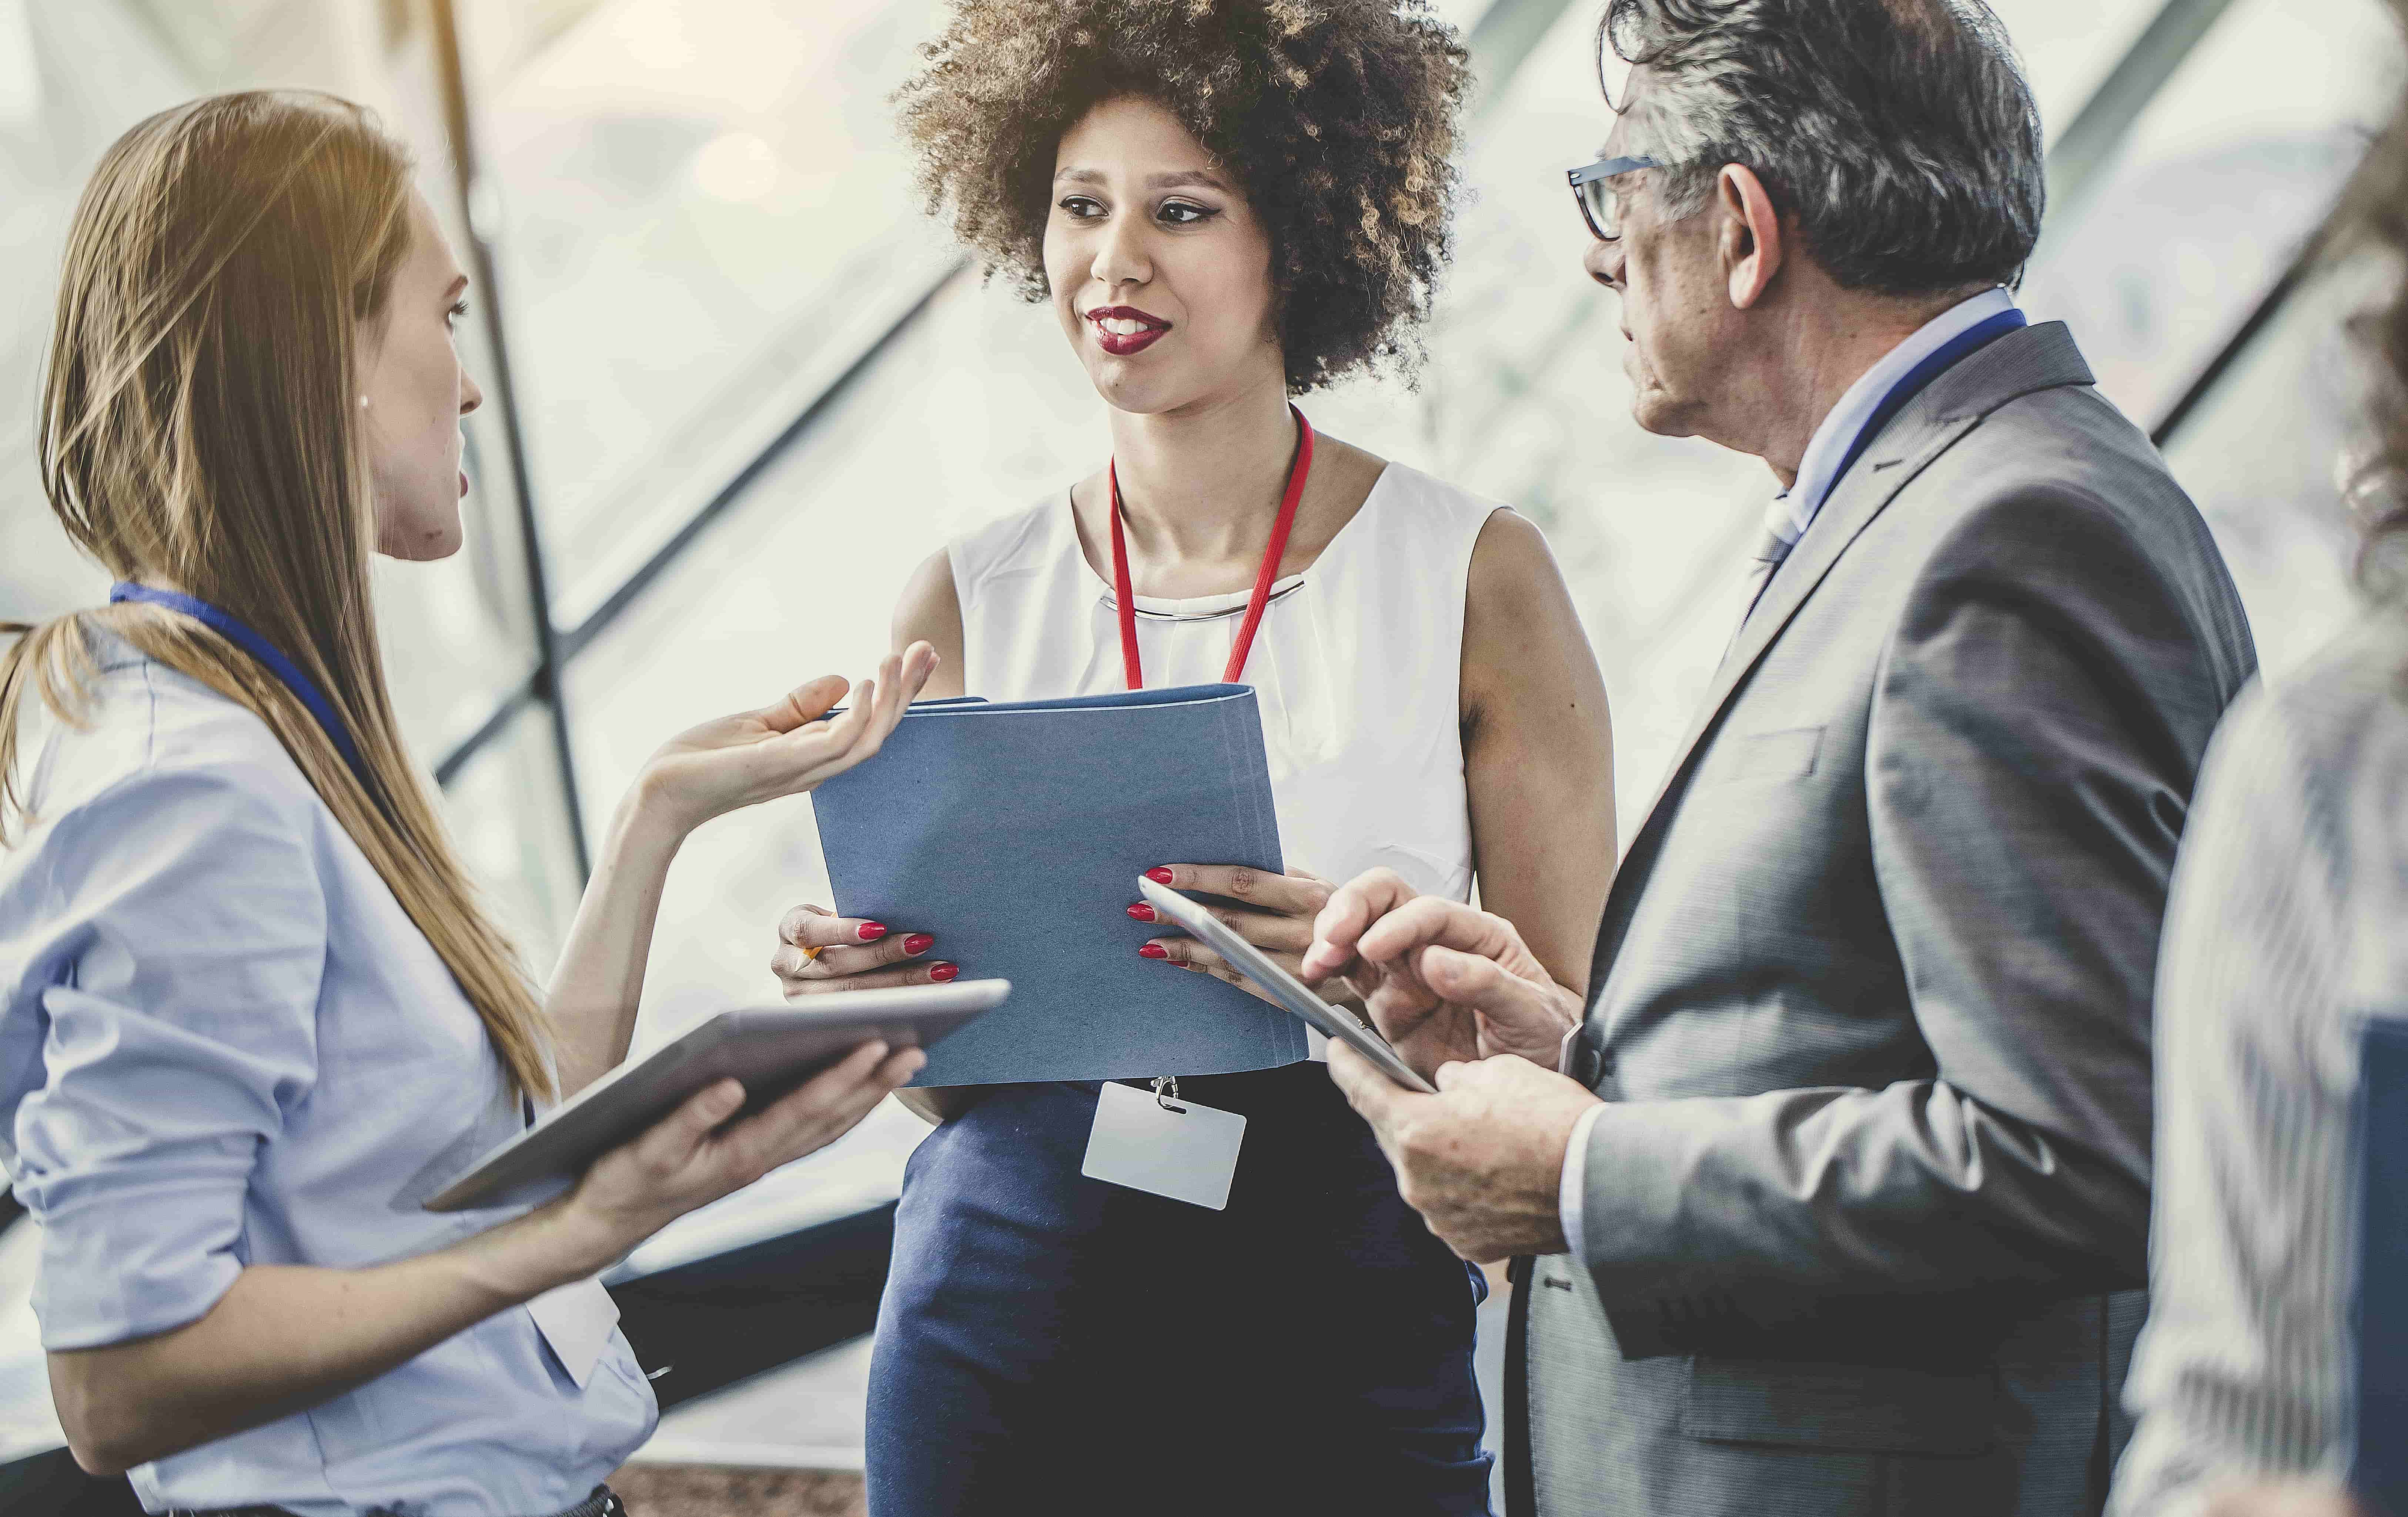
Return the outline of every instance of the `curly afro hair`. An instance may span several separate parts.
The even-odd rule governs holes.
[[[1310,392],[1358,367],[1384,364],[1408,372],[1419,355],[1411,330],[1426,316],[1450,239],[1460,106],[1469,79],[1465,49],[1423,0],[958,0],[944,34],[921,50],[927,65],[897,92],[903,135],[918,157],[918,179],[932,212],[950,211],[956,234],[1030,301],[1047,298],[1042,250],[1059,138],[1099,102],[1131,94],[1161,103],[1236,177],[1270,234],[1276,317],[1291,394]]]

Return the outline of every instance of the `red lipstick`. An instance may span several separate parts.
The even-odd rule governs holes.
[[[1117,306],[1090,309],[1083,317],[1093,324],[1100,345],[1106,352],[1115,356],[1131,356],[1150,346],[1171,328],[1171,324],[1136,308]],[[1118,332],[1108,330],[1105,323],[1109,322],[1140,323],[1140,329],[1133,332]]]

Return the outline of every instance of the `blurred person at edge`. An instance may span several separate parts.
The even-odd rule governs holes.
[[[1384,1031],[1441,1089],[1408,1094],[1340,1047],[1330,1070],[1377,1128],[1412,1204],[1467,1258],[1526,1256],[1512,1337],[1511,1497],[1551,1517],[1673,1512],[2066,1514],[2099,1510],[2124,1436],[2114,1401],[2145,1304],[2153,967],[2173,858],[2210,732],[2256,664],[2241,604],[2203,522],[2145,437],[2102,396],[2063,324],[2027,325],[2009,293],[2037,236],[2043,190],[2038,119],[2008,38],[1978,0],[1612,0],[1598,41],[1615,119],[1598,164],[1573,174],[1593,236],[1585,268],[1619,296],[1639,424],[1657,434],[1703,436],[1764,460],[1779,482],[1753,565],[1733,564],[1735,637],[1608,897],[1585,1006],[1507,922],[1378,874],[1342,887],[1320,918],[1309,970],[1348,972]]]
[[[1446,253],[1465,53],[1419,2],[963,0],[900,102],[925,189],[973,249],[1053,311],[1107,408],[1111,467],[957,540],[924,563],[897,609],[896,642],[932,641],[947,658],[932,690],[1014,700],[1222,680],[1288,485],[1303,475],[1295,522],[1242,680],[1256,687],[1286,858],[1338,879],[1383,864],[1441,898],[1466,899],[1473,884],[1559,979],[1578,985],[1613,859],[1610,742],[1602,679],[1541,536],[1526,518],[1306,427],[1290,399],[1409,346]],[[1248,1117],[1226,1210],[1214,1211],[1082,1176],[1100,1085],[1057,1082],[905,1094],[939,1124],[910,1160],[871,1375],[867,1494],[882,1517],[1021,1510],[1041,1492],[1049,1510],[1485,1512],[1490,1467],[1470,1354],[1482,1277],[1451,1255],[1404,1204],[1369,1133],[1312,1062],[1180,1081],[1181,1095]],[[944,923],[863,923],[803,907],[787,918],[775,965],[790,994],[930,979]],[[1279,959],[1298,965],[1327,883],[1167,858],[1156,878],[1232,899],[1232,924]],[[1173,973],[1236,974],[1191,937],[1131,934],[1129,945]],[[1140,667],[1126,665],[1112,575],[1124,534]]]
[[[93,1473],[128,1472],[146,1509],[509,1517],[614,1509],[599,1481],[650,1434],[655,1403],[595,1275],[665,1224],[843,1134],[923,1059],[874,1043],[744,1122],[733,1080],[700,1094],[547,1206],[436,1215],[418,1203],[548,1099],[576,1093],[626,1052],[663,878],[686,832],[715,814],[807,789],[873,754],[934,661],[924,646],[887,660],[841,720],[816,722],[845,688],[832,677],[671,738],[618,809],[548,995],[540,1001],[475,896],[395,727],[373,628],[367,554],[437,560],[460,546],[460,419],[480,402],[452,345],[466,286],[398,145],[356,107],[323,95],[263,92],[196,100],[139,123],[106,152],[72,222],[39,434],[46,492],[70,536],[122,580],[108,606],[25,629],[0,664],[0,765],[20,834],[0,866],[0,1156],[42,1234],[35,1297],[61,1419],[77,1459]],[[57,720],[21,774],[17,722],[45,704]]]
[[[2360,1097],[2360,1035],[2369,1018],[2408,1018],[2408,286],[2397,283],[2358,329],[2371,370],[2371,460],[2357,482],[2369,526],[2358,567],[2368,608],[2360,622],[2297,672],[2246,693],[2217,733],[2176,876],[2161,954],[2152,1305],[2125,1395],[2137,1428],[2115,1479],[2117,1517],[2324,1517],[2354,1510],[2344,1493],[2358,1422],[2352,1303],[2358,1274],[2357,1107]],[[2328,235],[2327,252],[2388,258],[2395,282],[2408,244],[2408,94],[2369,150]],[[2395,17],[2408,23],[2408,0],[2391,0]]]

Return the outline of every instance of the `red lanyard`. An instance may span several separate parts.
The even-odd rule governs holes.
[[[1299,430],[1296,457],[1264,558],[1224,675],[1225,683],[1239,683],[1270,597],[1313,458],[1314,434],[1307,419],[1291,404]],[[1115,463],[1108,467],[1115,594],[1126,683],[1130,691],[1143,688],[1141,659],[1136,631],[1136,612],[1124,532]]]

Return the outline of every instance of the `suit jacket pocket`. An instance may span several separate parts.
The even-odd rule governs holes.
[[[1720,736],[1715,741],[1698,775],[1699,783],[1710,784],[1747,781],[1780,781],[1806,777],[1814,771],[1825,729],[1819,726]]]
[[[1794,1445],[1864,1452],[1970,1456],[1986,1452],[1994,1441],[1998,1386],[1995,1372],[1987,1367],[1968,1373],[1843,1364],[1732,1359],[1700,1355],[1694,1358],[1679,1425],[1684,1435],[1703,1440]]]

